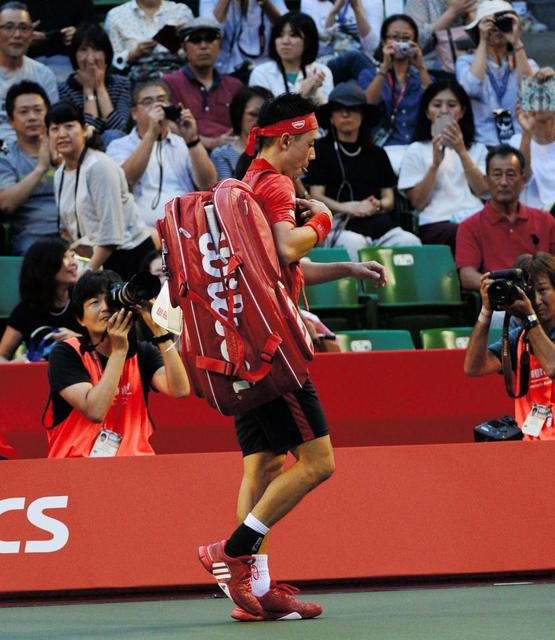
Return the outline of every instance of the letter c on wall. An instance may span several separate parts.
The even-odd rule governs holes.
[[[25,497],[19,498],[12,498],[0,500],[0,516],[8,511],[23,510],[25,505]],[[0,540],[0,554],[18,553],[20,548],[20,541],[6,541]]]

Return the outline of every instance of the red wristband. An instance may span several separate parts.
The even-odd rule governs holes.
[[[316,214],[307,222],[303,226],[307,227],[311,227],[316,233],[318,237],[318,243],[322,242],[330,232],[332,227],[331,217],[325,212],[321,212]]]

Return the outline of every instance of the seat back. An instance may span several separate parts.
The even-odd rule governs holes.
[[[23,258],[19,256],[0,256],[0,318],[7,318],[19,301],[19,277]]]
[[[454,260],[450,248],[445,245],[423,245],[425,246],[387,248],[383,247],[366,248],[359,251],[360,261],[376,260],[387,268],[389,278],[386,287],[376,288],[372,281],[363,281],[363,293],[377,295],[379,305],[461,305],[460,285]]]
[[[350,258],[346,249],[335,247],[316,247],[309,252],[308,257],[314,262],[322,262],[326,263],[333,262],[349,262]]]
[[[466,349],[473,327],[450,327],[448,328],[443,328],[425,329],[420,331],[420,336],[422,343],[423,349],[436,349],[440,348],[451,349]],[[489,344],[501,339],[502,328],[491,328],[489,334]]]
[[[359,330],[357,331],[343,331],[336,334],[338,342],[342,351],[359,352],[393,350],[411,350],[415,348],[410,332],[405,330]]]
[[[351,278],[341,278],[341,279],[326,283],[309,286],[306,287],[306,295],[310,308],[315,310],[320,309],[343,308],[348,309],[360,308],[358,297],[358,285],[357,281]]]

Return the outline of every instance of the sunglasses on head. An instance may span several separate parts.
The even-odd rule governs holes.
[[[186,41],[194,44],[198,44],[204,41],[205,42],[211,43],[220,38],[220,35],[216,32],[206,32],[201,31],[192,33],[188,36]]]

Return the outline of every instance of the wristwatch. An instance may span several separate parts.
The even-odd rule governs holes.
[[[529,331],[533,328],[539,325],[539,321],[536,315],[536,314],[533,313],[528,315],[523,319],[523,326],[525,330],[525,331]]]

